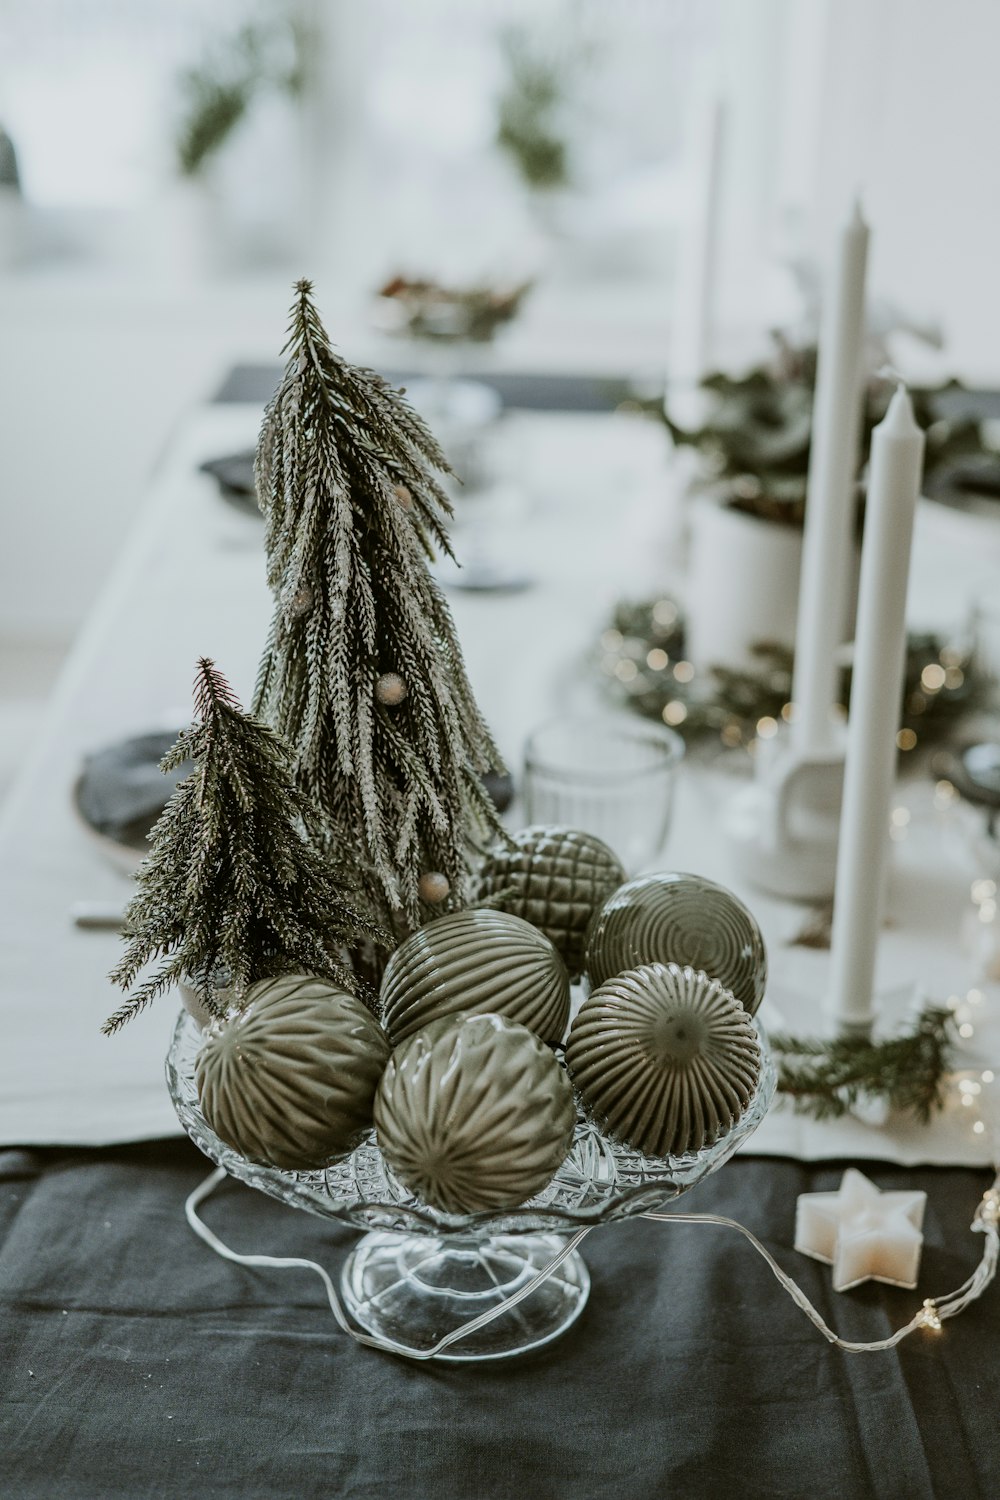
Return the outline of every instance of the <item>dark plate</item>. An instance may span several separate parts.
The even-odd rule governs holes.
[[[72,804],[86,832],[117,867],[133,871],[149,851],[148,835],[177,785],[194,768],[188,760],[167,776],[159,770],[160,761],[177,739],[178,730],[157,730],[120,740],[86,756],[72,790]]]

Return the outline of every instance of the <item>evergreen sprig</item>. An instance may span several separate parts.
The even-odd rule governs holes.
[[[296,283],[283,379],[264,415],[257,455],[257,496],[265,516],[268,579],[276,605],[258,677],[254,707],[292,747],[299,786],[323,809],[333,846],[353,850],[378,917],[401,938],[429,914],[418,889],[423,873],[441,873],[449,883],[448,906],[463,904],[469,883],[471,840],[504,835],[479,777],[503,764],[472,693],[447,603],[426,564],[438,548],[449,553],[449,503],[435,472],[447,472],[447,462],[432,434],[399,392],[373,371],[350,366],[332,347],[314,304],[309,280]],[[391,673],[403,679],[406,697],[392,706],[379,699],[377,683]]]
[[[526,33],[514,27],[500,37],[506,76],[498,104],[496,143],[513,159],[525,182],[530,188],[549,189],[565,186],[569,179],[569,156],[567,144],[559,128],[559,116],[563,107],[566,88],[564,69],[554,60],[534,50]]]
[[[129,946],[109,977],[129,994],[126,1002],[104,1023],[105,1034],[112,1034],[167,988],[182,979],[192,986],[210,1014],[222,1014],[216,986],[229,987],[237,1003],[253,981],[281,973],[306,972],[355,990],[345,946],[362,941],[387,944],[389,938],[344,895],[351,884],[351,868],[319,852],[319,817],[295,782],[287,749],[268,726],[243,713],[229,686],[210,660],[200,660],[195,685],[196,724],[180,736],[161,764],[165,773],[191,757],[196,769],[177,787],[151,834],[152,850],[137,873],[138,889],[127,908],[122,932]],[[160,965],[143,979],[140,973],[157,959]]]
[[[804,523],[818,357],[815,345],[794,343],[781,333],[774,333],[772,358],[741,375],[713,371],[700,382],[708,403],[708,415],[699,427],[688,429],[675,422],[661,400],[644,403],[646,410],[664,422],[675,445],[693,447],[703,459],[705,482],[719,490],[725,505],[767,521],[801,528]],[[963,389],[954,379],[941,386],[911,390],[916,419],[927,435],[923,483],[933,486],[958,462],[974,455],[998,457],[980,417],[943,417],[939,400]],[[858,531],[863,519],[864,492],[861,482],[874,427],[884,419],[896,382],[876,368],[865,373],[858,461]]]
[[[861,1038],[841,1037],[830,1040],[799,1038],[784,1034],[770,1034],[770,1044],[779,1064],[778,1091],[792,1100],[795,1110],[821,1120],[842,1117],[863,1098],[882,1098],[894,1111],[911,1114],[925,1125],[944,1104],[944,1082],[951,1065],[955,1041],[952,1013],[945,1008],[929,1007],[923,1010],[912,1029],[902,1036],[876,1041]]]

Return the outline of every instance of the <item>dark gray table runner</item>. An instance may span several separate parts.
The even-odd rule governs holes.
[[[0,1153],[0,1495],[5,1500],[140,1500],[196,1496],[426,1500],[648,1500],[652,1497],[876,1497],[991,1496],[997,1495],[1000,1286],[937,1336],[917,1334],[892,1353],[850,1356],[828,1345],[778,1287],[762,1260],[732,1230],[635,1222],[596,1230],[582,1246],[593,1276],[592,1299],[578,1325],[549,1349],[514,1362],[476,1367],[417,1366],[356,1347],[332,1322],[318,1278],[307,1272],[247,1269],[224,1263],[195,1238],[183,1220],[182,1202],[210,1165],[180,1140],[103,1151],[23,1150]],[[684,1200],[684,1206],[733,1215],[758,1233],[844,1337],[883,1338],[912,1314],[917,1297],[954,1290],[978,1259],[982,1241],[967,1228],[989,1174],[964,1170],[871,1168],[881,1187],[923,1187],[929,1192],[923,1272],[917,1294],[873,1285],[837,1297],[826,1269],[789,1250],[796,1194],[836,1187],[842,1167],[745,1158],[727,1166]],[[237,1250],[316,1257],[335,1273],[355,1236],[232,1183],[204,1208],[207,1221]]]

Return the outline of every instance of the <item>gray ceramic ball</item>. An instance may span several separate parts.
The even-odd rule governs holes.
[[[588,997],[574,1021],[566,1052],[567,1067],[587,1109],[615,1140],[656,1158],[698,1151],[724,1136],[744,1113],[757,1086],[762,1058],[754,1028],[744,1008],[719,982],[686,966],[654,964],[633,969],[605,982]]]
[[[207,1123],[223,1141],[250,1160],[290,1170],[320,1169],[350,1152],[371,1123],[374,1095],[389,1055],[389,1044],[382,1027],[356,998],[315,977],[296,975],[261,981],[248,990],[242,1010],[223,1022],[211,1021],[195,1064],[200,1107]]]
[[[375,1098],[375,1120],[378,1143],[391,1170],[407,1188],[429,1205],[451,1215],[509,1209],[529,1199],[549,1182],[570,1149],[575,1121],[572,1086],[552,1052],[528,1029],[497,1015],[476,1015],[438,1021],[405,1041],[392,1055]]]
[[[479,873],[479,895],[492,906],[524,918],[545,934],[563,957],[571,978],[577,978],[584,969],[586,932],[596,910],[626,880],[626,872],[612,850],[595,835],[567,827],[533,825],[514,834],[509,844],[497,846],[486,858]]]
[[[414,932],[392,955],[384,973],[381,989],[384,1025],[395,1045],[437,1019],[462,1014],[500,1014],[531,1029],[545,1042],[561,1041],[570,1017],[569,979],[564,963],[547,938],[527,922],[506,912],[477,908],[439,917]]]
[[[760,928],[748,908],[731,891],[702,876],[680,872],[661,872],[638,877],[621,886],[597,912],[587,937],[587,973],[593,989],[626,970],[651,963],[684,965],[708,973],[736,996],[750,1014],[754,1014],[764,998],[767,973],[766,950]]]

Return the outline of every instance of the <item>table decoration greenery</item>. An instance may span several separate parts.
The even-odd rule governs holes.
[[[322,810],[330,851],[342,852],[360,869],[369,906],[399,941],[431,915],[466,904],[475,842],[505,836],[480,776],[503,765],[470,687],[447,601],[427,565],[436,549],[452,556],[447,527],[452,508],[437,476],[449,469],[436,439],[400,393],[372,370],[352,367],[334,350],[316,308],[309,280],[296,284],[284,376],[264,415],[257,455],[258,498],[265,517],[268,582],[275,602],[258,678],[253,707],[291,746],[297,784]]]
[[[717,666],[699,670],[685,657],[684,619],[680,606],[666,595],[650,600],[620,601],[600,639],[597,656],[599,678],[608,694],[645,717],[661,720],[689,739],[717,737],[726,748],[748,747],[758,738],[770,739],[791,715],[793,653],[779,644],[762,642],[754,648],[760,668],[753,672]],[[901,722],[897,742],[902,753],[947,737],[964,716],[987,705],[995,688],[992,677],[978,664],[972,644],[932,632],[911,632],[908,643]],[[850,651],[847,647],[841,681],[841,701],[846,711],[850,695]]]
[[[243,713],[227,683],[212,661],[201,660],[195,683],[196,725],[182,733],[161,764],[166,772],[190,757],[196,768],[178,785],[151,833],[151,852],[137,873],[137,889],[126,910],[121,930],[127,949],[109,976],[128,996],[101,1029],[111,1035],[174,983],[188,983],[210,1016],[223,1016],[227,1003],[239,1003],[255,980],[301,970],[353,991],[357,984],[343,953],[346,944],[389,942],[376,923],[364,914],[357,870],[350,864],[351,846],[340,848],[333,857],[321,849],[321,819],[305,793],[295,783],[289,750],[266,724]]]

